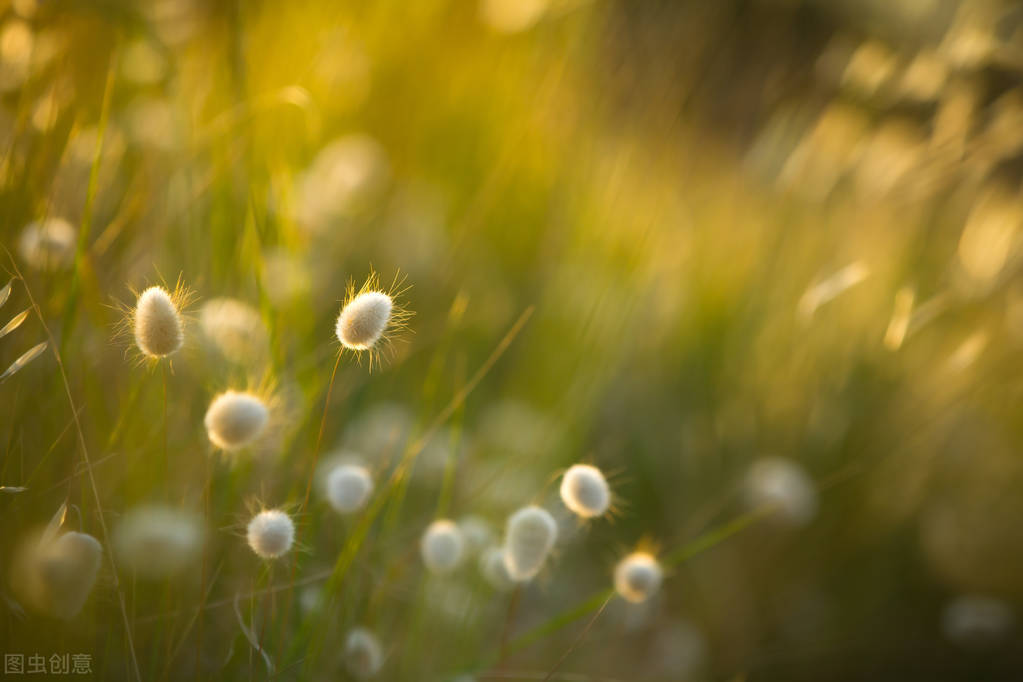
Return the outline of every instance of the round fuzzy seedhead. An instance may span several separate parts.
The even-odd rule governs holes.
[[[201,329],[204,335],[224,359],[238,364],[255,363],[266,358],[269,352],[268,332],[257,310],[245,302],[229,298],[215,298],[206,302],[199,311],[199,320]]]
[[[204,421],[209,439],[214,445],[227,451],[238,450],[252,443],[263,431],[269,419],[269,410],[266,404],[257,396],[251,393],[229,390],[215,397],[207,410]]]
[[[358,351],[372,348],[385,332],[391,317],[393,302],[390,296],[380,291],[367,291],[357,295],[343,307],[336,322],[336,335],[344,347]]]
[[[501,591],[506,591],[512,588],[515,583],[508,571],[505,561],[504,552],[500,547],[492,546],[482,552],[479,559],[479,568],[480,572],[488,584],[495,589]]]
[[[35,221],[26,226],[19,240],[19,253],[30,266],[43,271],[53,271],[70,267],[74,262],[76,242],[76,230],[63,218],[54,217],[39,221]]]
[[[203,530],[199,519],[193,514],[162,506],[136,507],[126,513],[114,530],[113,543],[117,557],[142,578],[157,579],[181,573],[198,559],[203,540]]]
[[[560,488],[560,496],[567,508],[582,518],[592,518],[602,516],[609,509],[611,502],[611,495],[609,486],[602,472],[594,466],[588,465],[574,465],[564,474]]]
[[[350,673],[358,679],[365,679],[375,676],[383,666],[383,655],[382,648],[376,636],[368,628],[359,627],[350,631],[345,639],[344,652],[345,665]]]
[[[350,514],[364,507],[373,491],[373,482],[369,472],[365,467],[353,464],[342,464],[331,470],[327,477],[326,484],[326,495],[329,503],[337,511],[343,514]]]
[[[753,463],[747,475],[745,483],[745,492],[747,504],[752,508],[773,507],[777,509],[777,519],[793,525],[804,525],[810,522],[816,514],[818,505],[817,490],[812,480],[800,465],[789,459],[774,456],[763,458]]]
[[[247,536],[248,544],[257,555],[265,559],[272,559],[282,556],[290,550],[293,544],[295,531],[293,521],[284,511],[274,509],[262,511],[249,522],[247,529]]]
[[[153,286],[145,290],[139,295],[134,313],[134,335],[137,346],[146,357],[158,359],[172,354],[181,348],[184,338],[183,326],[180,314],[173,300],[166,290],[158,286]]]
[[[18,572],[22,573],[20,596],[37,611],[65,620],[75,617],[81,610],[96,581],[101,562],[102,546],[92,535],[76,532],[67,532],[52,540],[43,543],[29,545]]]
[[[520,509],[510,516],[507,522],[504,549],[505,566],[512,579],[519,582],[530,580],[540,571],[557,538],[557,523],[549,512],[537,506],[528,506]]]
[[[615,568],[614,579],[615,589],[620,596],[632,603],[640,603],[645,601],[658,591],[663,578],[662,568],[653,556],[644,552],[635,552],[622,559]]]
[[[451,572],[461,563],[465,550],[465,543],[460,530],[456,524],[449,520],[437,520],[430,524],[422,536],[420,545],[421,553],[424,563],[430,572],[436,574],[443,574]]]

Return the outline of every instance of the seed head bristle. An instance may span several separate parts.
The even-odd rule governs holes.
[[[373,271],[357,292],[353,281],[348,282],[345,299],[335,324],[335,334],[343,349],[359,354],[365,351],[369,353],[370,370],[380,359],[381,350],[387,348],[398,333],[407,328],[407,321],[414,314],[405,307],[401,296],[410,288],[404,285],[404,277],[397,274],[386,291],[381,287],[378,275]]]

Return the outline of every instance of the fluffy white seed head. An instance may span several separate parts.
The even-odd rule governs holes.
[[[76,243],[76,232],[69,222],[61,218],[55,217],[33,222],[26,226],[21,235],[18,246],[20,255],[31,267],[45,271],[53,271],[67,268],[73,263]]]
[[[816,514],[818,505],[817,492],[813,482],[803,469],[793,461],[779,457],[766,457],[754,462],[747,475],[745,485],[745,493],[747,504],[752,508],[771,507],[777,508],[777,519],[796,525],[804,525],[812,520]]]
[[[947,603],[942,613],[941,624],[943,633],[950,641],[968,647],[988,645],[1004,637],[1014,626],[1015,616],[1010,605],[999,599],[984,595],[963,595]]]
[[[250,444],[260,436],[269,421],[269,409],[261,398],[251,393],[229,390],[215,397],[207,410],[204,421],[208,436],[211,442],[218,447],[228,451],[238,450]]]
[[[506,591],[514,587],[515,582],[509,573],[505,561],[503,549],[497,546],[491,546],[482,552],[479,559],[479,570],[486,582],[495,589],[501,591]]]
[[[356,350],[366,350],[372,348],[379,340],[384,333],[391,318],[393,302],[390,296],[380,291],[365,291],[357,295],[343,307],[336,322],[336,335],[344,347]]]
[[[650,554],[643,552],[635,552],[622,559],[615,568],[614,577],[615,588],[618,594],[629,602],[636,603],[644,602],[657,592],[663,579],[663,571],[656,559]]]
[[[344,647],[344,654],[345,664],[349,672],[357,678],[362,679],[370,678],[378,674],[383,665],[383,653],[381,645],[375,634],[366,628],[359,627],[350,631],[346,637]]]
[[[435,521],[428,526],[421,539],[420,548],[423,561],[429,571],[435,574],[447,574],[459,566],[464,556],[465,550],[465,542],[457,525],[451,521],[445,519]]]
[[[179,312],[170,294],[162,287],[154,286],[146,289],[139,295],[134,313],[134,335],[137,346],[144,355],[151,358],[161,358],[172,354],[181,348],[184,338],[183,323]]]
[[[139,577],[154,579],[175,575],[196,563],[203,540],[203,531],[198,518],[193,514],[161,506],[148,506],[131,509],[121,520],[114,532],[113,541],[117,558],[122,561]]]
[[[80,612],[96,581],[101,562],[102,548],[99,542],[90,535],[77,532],[67,532],[51,540],[41,541],[33,538],[25,542],[16,554],[15,563],[12,569],[12,587],[21,600],[37,612],[65,620],[71,619]]]
[[[540,571],[557,538],[557,523],[550,513],[538,506],[527,506],[513,513],[507,521],[504,548],[505,565],[512,579],[520,582],[530,580]]]
[[[329,503],[337,511],[343,514],[349,514],[363,508],[369,499],[373,489],[373,482],[369,472],[364,466],[353,464],[341,464],[331,470],[326,479],[326,495]]]
[[[243,301],[229,298],[216,298],[206,302],[201,308],[199,314],[199,323],[204,335],[225,359],[238,363],[248,363],[260,360],[268,356],[269,342],[266,328],[257,310]]]
[[[256,554],[262,558],[269,559],[280,557],[289,551],[293,545],[295,531],[293,522],[287,514],[279,509],[260,511],[249,523],[247,529],[247,536],[248,544]]]
[[[611,495],[609,486],[602,472],[594,466],[578,464],[569,468],[563,476],[560,488],[560,496],[566,507],[582,518],[592,518],[602,516],[609,509],[611,502]]]

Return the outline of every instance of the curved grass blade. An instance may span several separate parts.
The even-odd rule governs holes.
[[[12,288],[13,278],[0,291],[0,306],[2,306],[6,303],[10,296]]]
[[[48,342],[45,341],[38,344],[22,355],[3,372],[0,376],[0,384],[21,369],[41,354],[48,347]]]
[[[2,328],[0,328],[0,338],[2,338],[19,327],[24,321],[32,310],[28,308],[14,317]]]

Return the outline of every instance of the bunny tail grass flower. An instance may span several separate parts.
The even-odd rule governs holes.
[[[228,452],[237,451],[253,443],[264,432],[270,417],[270,410],[266,401],[255,393],[229,390],[216,396],[210,404],[205,416],[204,421],[209,439],[214,445]]]
[[[458,526],[450,520],[443,519],[435,521],[428,526],[421,539],[420,547],[423,560],[425,565],[430,572],[439,575],[449,573],[459,566],[465,553],[465,543]]]
[[[557,523],[551,514],[544,509],[536,506],[528,506],[520,509],[511,515],[507,521],[504,545],[504,559],[507,570],[512,579],[518,582],[524,582],[533,578],[541,569],[557,538]]]
[[[386,291],[382,290],[377,273],[371,273],[361,288],[356,292],[353,282],[349,282],[345,300],[336,322],[335,333],[344,350],[349,350],[357,354],[368,351],[370,355],[370,367],[379,359],[380,349],[390,343],[396,334],[407,327],[407,322],[413,314],[405,308],[401,298],[409,287],[404,285],[404,278],[397,275]]]
[[[363,466],[355,464],[340,464],[330,471],[326,480],[326,497],[331,506],[341,514],[350,514],[364,507],[373,491],[373,480],[368,470]]]
[[[125,314],[120,333],[133,339],[133,344],[143,361],[156,362],[176,353],[183,347],[185,340],[185,311],[195,297],[194,293],[184,285],[180,278],[172,291],[161,285],[150,286],[141,292],[134,292],[136,299],[135,307],[125,308]]]
[[[78,532],[66,532],[53,539],[30,539],[25,541],[17,553],[12,571],[12,588],[21,600],[37,612],[64,620],[71,620],[81,611],[97,579],[103,550],[99,542],[90,535]]]
[[[383,665],[384,660],[382,647],[376,635],[368,629],[363,627],[356,627],[347,634],[344,645],[344,658],[347,669],[353,676],[359,679],[365,679],[370,678],[378,674]]]
[[[616,592],[623,598],[632,603],[641,603],[645,601],[658,591],[663,579],[663,570],[654,556],[646,552],[638,551],[625,556],[617,565],[614,574],[614,583]]]
[[[252,518],[247,527],[247,540],[250,547],[259,557],[266,559],[274,559],[287,553],[294,543],[295,531],[294,523],[288,514],[279,509],[263,510]]]
[[[200,517],[189,512],[159,505],[136,507],[128,511],[114,529],[113,543],[117,558],[141,578],[157,579],[181,574],[198,559],[202,546],[204,535]]]
[[[611,492],[606,479],[602,472],[594,466],[582,464],[571,466],[563,475],[560,490],[561,499],[567,508],[582,518],[587,519],[603,516],[611,506]]]

